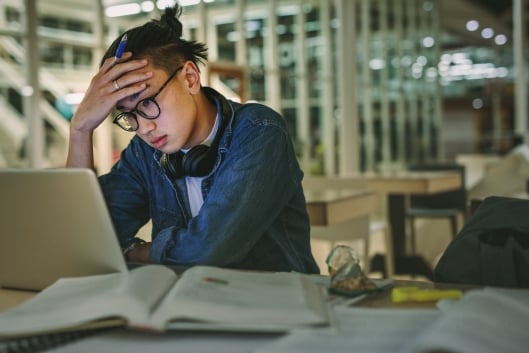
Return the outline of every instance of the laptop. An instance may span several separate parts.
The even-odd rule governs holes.
[[[33,290],[41,290],[62,277],[82,276],[127,271],[127,266],[123,256],[95,173],[88,169],[64,169],[0,169],[0,287]]]

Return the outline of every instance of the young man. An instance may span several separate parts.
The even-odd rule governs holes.
[[[112,44],[103,58],[99,72],[92,79],[88,89],[71,122],[67,166],[94,168],[92,138],[94,129],[115,109],[113,122],[122,128],[136,134],[109,173],[99,178],[125,256],[129,261],[163,263],[182,266],[204,264],[245,269],[320,273],[311,253],[309,223],[301,181],[303,174],[298,164],[284,120],[278,113],[261,104],[240,104],[227,100],[213,89],[201,86],[198,64],[206,60],[206,48],[203,44],[182,39],[181,7],[167,8],[160,19],[126,31],[126,44],[120,37]],[[145,243],[134,236],[148,220],[152,220],[152,242]],[[121,42],[126,47],[121,58],[115,53]]]

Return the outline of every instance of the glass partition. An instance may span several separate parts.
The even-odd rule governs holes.
[[[439,0],[207,0],[183,7],[184,36],[205,41],[209,48],[210,64],[205,70],[205,81],[231,97],[262,102],[278,110],[285,118],[295,144],[302,167],[308,172],[316,174],[334,174],[351,171],[346,161],[352,161],[352,169],[360,171],[400,169],[411,163],[441,159],[446,156],[447,136],[443,130],[447,122],[441,119],[444,98],[475,96],[473,103],[478,136],[475,148],[479,150],[496,147],[498,139],[510,138],[513,130],[512,101],[502,97],[514,79],[511,48],[482,46],[448,49],[440,47],[447,35],[440,30],[440,17],[444,10]],[[55,1],[38,1],[38,30],[41,70],[49,72],[65,91],[79,91],[87,85],[100,57],[99,31],[105,30],[104,39],[107,43],[125,29],[157,16],[160,12],[140,6],[137,13],[95,21],[97,9],[92,2],[70,8]],[[4,70],[9,70],[10,65],[19,65],[12,44],[24,47],[24,8],[20,1],[7,0],[0,3],[0,49]],[[22,97],[21,88],[5,79],[1,90],[3,100],[8,102],[15,113]],[[50,82],[43,84],[43,98],[50,100],[54,94]],[[345,76],[350,86],[341,85]],[[348,13],[339,13],[343,7]],[[20,68],[18,75],[25,75]]]

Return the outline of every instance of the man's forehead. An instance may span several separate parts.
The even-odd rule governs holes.
[[[149,92],[152,85],[150,82],[147,82],[145,88],[139,92],[138,92],[127,97],[117,102],[116,107],[114,107],[118,110],[123,110],[128,108],[126,107],[130,107],[130,109],[134,108],[137,103],[138,102],[142,99],[146,98],[152,94],[147,93]]]
[[[145,82],[146,86],[144,89],[117,102],[115,108],[121,111],[128,108],[133,109],[137,103],[142,99],[147,98],[156,92],[151,92],[151,88],[157,85],[153,85],[153,80],[156,80],[156,78],[163,70],[156,69],[150,64],[136,71],[139,74],[144,74],[148,72],[153,72],[153,76],[146,81]]]

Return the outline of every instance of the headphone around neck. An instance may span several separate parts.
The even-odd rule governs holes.
[[[181,178],[185,176],[198,177],[203,177],[209,174],[212,170],[216,160],[219,141],[224,131],[227,124],[232,118],[228,119],[229,113],[233,117],[234,111],[226,98],[216,91],[207,87],[202,87],[208,97],[214,101],[219,101],[222,108],[221,122],[211,146],[203,145],[198,145],[193,147],[186,153],[181,151],[171,154],[163,153],[160,159],[160,164],[165,173],[172,179]]]

